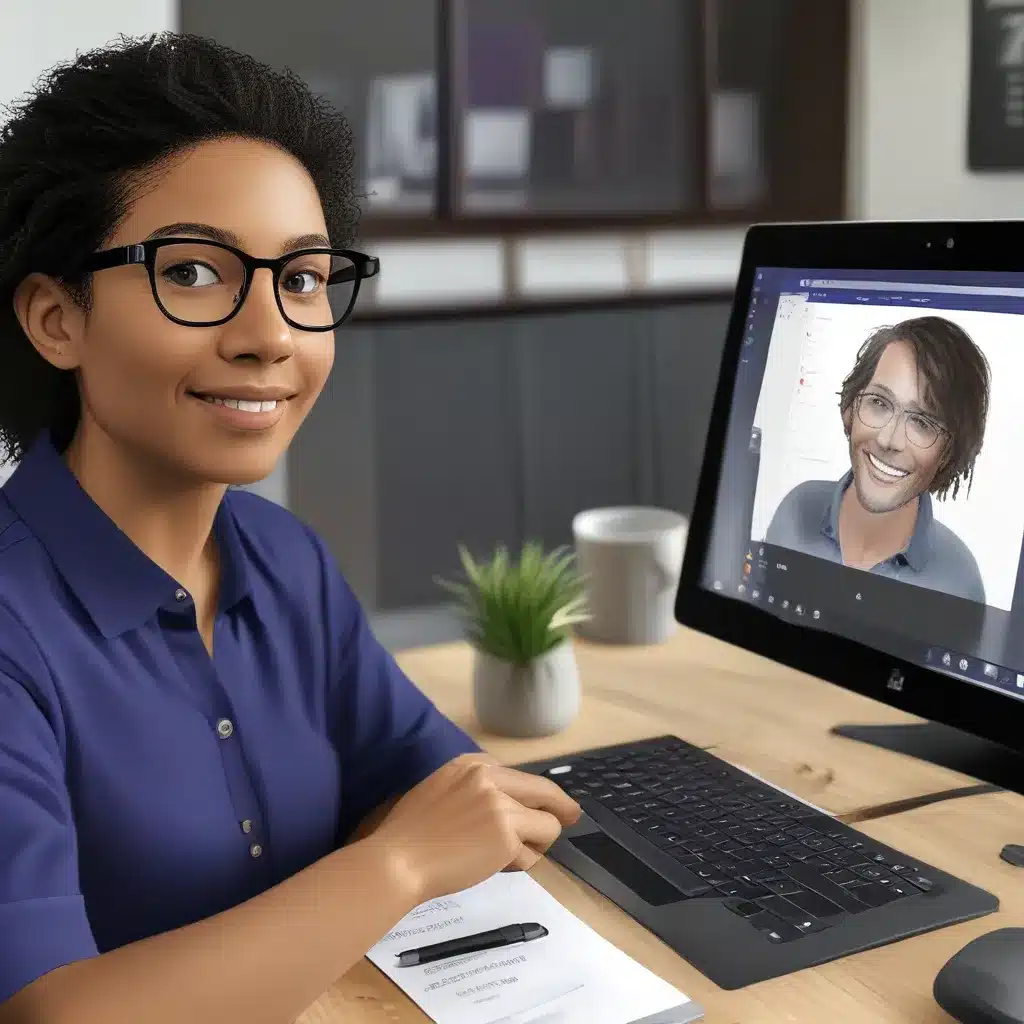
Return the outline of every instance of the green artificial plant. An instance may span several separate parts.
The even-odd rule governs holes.
[[[468,640],[474,647],[504,661],[524,666],[555,648],[568,638],[574,625],[588,618],[583,578],[576,569],[575,555],[563,546],[545,554],[542,546],[535,542],[526,542],[518,560],[512,560],[506,547],[498,547],[488,561],[476,561],[461,544],[458,549],[465,577],[461,582],[438,580],[439,585],[454,595]]]

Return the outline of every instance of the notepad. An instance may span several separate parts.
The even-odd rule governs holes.
[[[564,907],[526,872],[499,873],[470,889],[419,905],[370,951],[367,957],[394,982],[437,1024],[687,1024],[704,1016],[701,1006],[614,946]],[[411,966],[398,966],[399,953],[522,923],[540,923],[547,934],[534,940]]]

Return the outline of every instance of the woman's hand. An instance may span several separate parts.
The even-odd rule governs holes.
[[[496,764],[477,755],[465,755],[446,764],[395,802],[366,841],[381,847],[382,855],[389,857],[417,892],[420,902],[470,887],[507,868],[529,870],[558,837],[563,827],[577,822],[581,807],[550,780]]]

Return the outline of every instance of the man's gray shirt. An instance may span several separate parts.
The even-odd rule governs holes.
[[[910,541],[902,551],[872,567],[871,572],[982,603],[986,601],[984,585],[975,559],[965,544],[954,532],[934,518],[931,495],[924,493],[920,497],[917,519]],[[765,542],[835,562],[842,562],[838,528],[838,518],[841,498],[852,481],[852,472],[848,472],[840,481],[806,481],[793,488],[778,507],[767,530]]]

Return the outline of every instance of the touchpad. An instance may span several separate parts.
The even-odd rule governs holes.
[[[570,843],[629,888],[640,898],[650,905],[659,906],[680,901],[686,898],[682,892],[635,856],[604,833],[594,833],[569,839]]]

